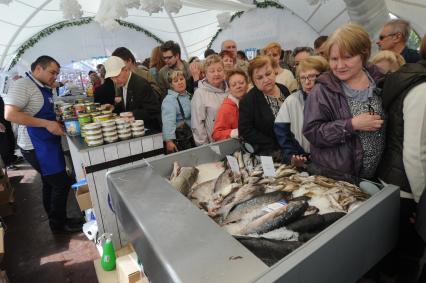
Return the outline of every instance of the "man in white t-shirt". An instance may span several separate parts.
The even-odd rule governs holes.
[[[31,66],[31,74],[27,73],[25,78],[16,81],[3,98],[5,105],[5,118],[10,121],[19,125],[17,142],[25,159],[30,163],[32,167],[40,173],[43,184],[43,204],[49,219],[50,227],[53,233],[71,233],[81,231],[80,219],[69,219],[66,215],[66,207],[70,184],[70,180],[65,170],[65,164],[63,152],[61,146],[61,136],[65,134],[62,125],[56,121],[56,115],[54,110],[52,89],[48,86],[52,86],[59,72],[60,66],[56,60],[48,56],[40,56]]]

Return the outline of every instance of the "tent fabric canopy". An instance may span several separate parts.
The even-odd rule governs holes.
[[[181,0],[183,5],[178,13],[170,13],[165,10],[151,14],[140,9],[131,8],[127,10],[127,16],[119,18],[143,28],[155,35],[164,41],[172,39],[181,45],[183,57],[200,56],[220,27],[216,16],[224,12],[250,11],[256,7],[248,0]],[[299,19],[312,30],[318,34],[329,34],[337,27],[351,20],[357,21],[354,16],[365,16],[359,21],[367,26],[376,18],[378,14],[370,13],[371,14],[362,13],[363,9],[373,8],[378,1],[386,4],[380,7],[399,17],[410,20],[417,33],[422,36],[426,31],[426,5],[423,0],[384,0],[364,1],[342,0],[275,0],[285,7],[286,13],[290,13]],[[0,28],[2,32],[0,39],[0,70],[7,70],[19,47],[30,38],[42,30],[54,24],[65,20],[63,11],[61,9],[61,0],[0,0]],[[100,10],[102,4],[109,2],[135,2],[135,0],[94,0],[88,1],[78,0],[84,17],[95,17]],[[289,29],[298,29],[297,25],[283,27],[277,26],[278,32],[284,33]],[[373,37],[379,28],[375,23],[371,30]],[[246,37],[250,37],[250,30],[243,30]],[[365,8],[361,5],[357,6],[357,2],[365,2]],[[90,38],[90,33],[81,35]],[[105,52],[99,56],[107,55]],[[75,48],[77,53],[80,48]]]

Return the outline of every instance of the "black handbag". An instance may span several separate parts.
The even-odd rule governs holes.
[[[175,132],[175,134],[176,138],[175,143],[179,151],[185,150],[188,149],[195,147],[195,142],[194,140],[192,131],[189,125],[184,121],[179,125],[177,125]],[[178,98],[177,99],[181,114],[184,120],[185,120],[185,114],[183,110],[183,108]]]

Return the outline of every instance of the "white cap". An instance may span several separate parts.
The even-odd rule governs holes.
[[[106,71],[105,78],[114,77],[119,75],[123,67],[125,67],[125,64],[123,60],[119,57],[115,56],[111,56],[108,60],[104,62],[104,66]]]

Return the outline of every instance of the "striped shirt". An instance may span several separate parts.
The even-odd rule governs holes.
[[[18,80],[9,88],[8,93],[3,95],[3,98],[5,105],[12,105],[20,108],[23,112],[33,116],[38,113],[41,109],[44,103],[44,99],[42,93],[33,81],[27,77],[25,77]],[[33,149],[32,143],[28,134],[26,126],[22,125],[18,125],[18,132],[17,143],[19,147],[25,150],[29,150]],[[40,86],[44,86],[40,82],[33,78]]]

